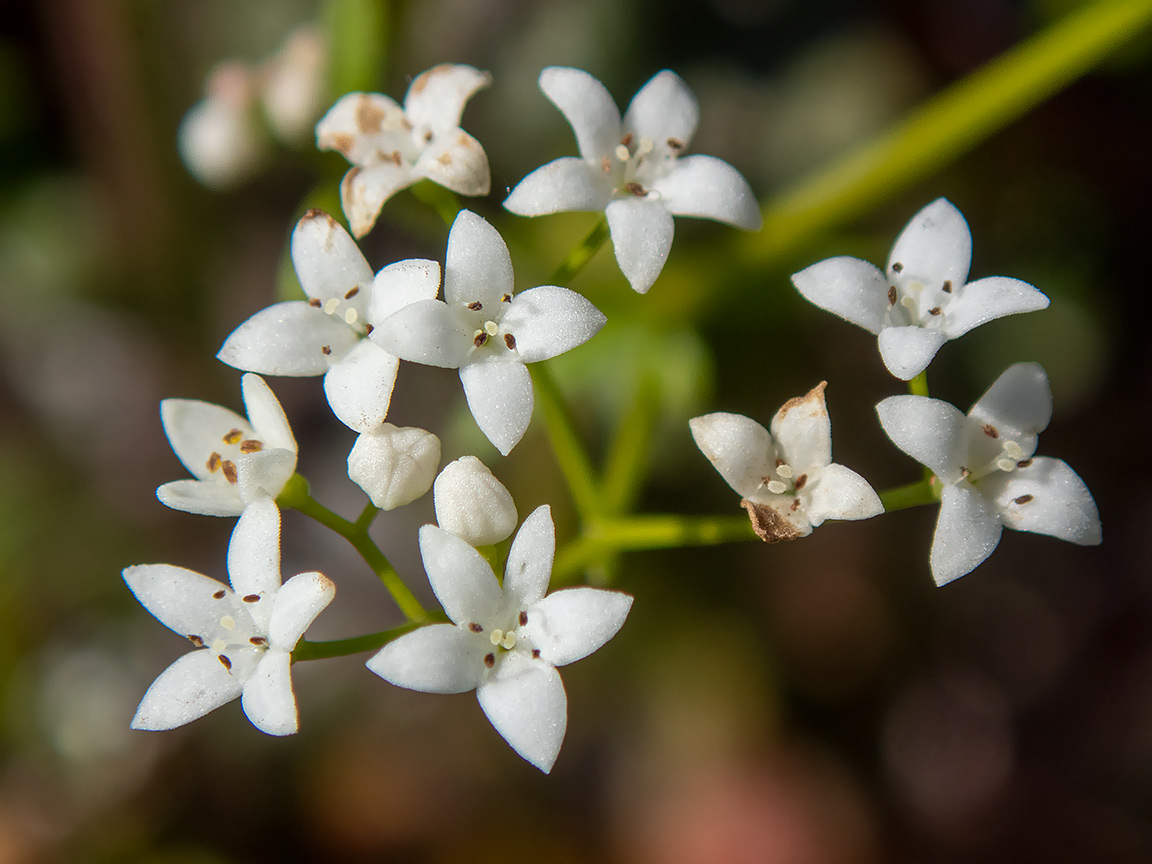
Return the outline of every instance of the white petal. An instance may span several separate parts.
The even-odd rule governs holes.
[[[555,532],[549,505],[541,505],[525,519],[510,548],[505,570],[504,589],[505,602],[509,611],[524,610],[541,600],[545,595],[550,580],[555,550]]]
[[[898,327],[885,327],[879,334],[878,343],[881,355],[886,366],[893,375],[903,380],[909,380],[925,370],[941,346],[948,340],[948,336],[941,330],[931,330],[916,326],[902,326]]]
[[[242,706],[245,713],[254,726],[269,735],[282,736],[296,733],[298,729],[298,716],[290,675],[291,656],[287,651],[269,650],[264,655],[252,676],[243,687]]]
[[[382,269],[376,274],[372,289],[368,314],[369,321],[376,327],[393,313],[419,300],[435,300],[439,290],[440,278],[440,267],[436,261],[421,259],[410,259],[397,262]]]
[[[268,617],[271,612],[272,602],[281,586],[280,555],[280,537],[281,521],[279,509],[271,500],[256,500],[246,508],[233,530],[227,554],[227,567],[232,587],[236,594],[242,598],[252,597],[259,598],[248,603],[249,610],[261,633],[266,633]]]
[[[307,572],[294,576],[284,583],[275,597],[269,622],[268,637],[270,646],[288,652],[294,649],[299,639],[318,615],[331,601],[335,594],[335,585],[320,572]]]
[[[709,218],[748,230],[759,230],[762,226],[762,217],[756,197],[745,178],[728,163],[710,156],[695,155],[677,159],[670,173],[653,184],[652,190],[658,193],[668,208],[674,215]]]
[[[435,624],[420,628],[389,643],[365,664],[373,672],[394,685],[418,691],[444,694],[466,692],[475,688],[485,673],[483,658],[492,647],[486,640],[457,626],[448,624]]]
[[[618,264],[633,289],[640,293],[646,293],[659,275],[667,259],[672,243],[674,228],[672,213],[659,202],[632,198],[614,201],[608,205],[605,211]]]
[[[252,629],[251,618],[231,589],[216,580],[187,569],[165,564],[131,566],[122,571],[124,580],[140,602],[163,624],[184,638],[197,637],[202,643],[209,643],[224,630],[234,631],[235,635],[245,634]],[[231,627],[223,628],[220,620],[227,616],[231,617]]]
[[[620,114],[613,99],[601,82],[582,70],[564,67],[548,67],[543,70],[539,79],[539,87],[564,115],[573,128],[581,157],[589,163],[599,163],[602,156],[612,154],[622,136]]]
[[[770,432],[776,442],[776,457],[784,459],[797,475],[815,469],[823,468],[831,462],[831,440],[830,421],[824,395],[826,382],[822,382],[802,397],[793,398],[783,405],[771,421]]]
[[[481,707],[496,730],[521,757],[545,773],[550,771],[559,753],[566,729],[566,695],[559,675],[551,664],[529,660],[518,652],[511,652],[503,658],[494,674],[477,687],[477,697]]]
[[[217,355],[222,362],[239,369],[264,374],[299,377],[323,374],[328,369],[330,360],[338,360],[357,342],[357,336],[349,326],[303,301],[288,301],[265,308],[240,325],[227,339]],[[324,354],[323,347],[329,348],[329,353]]]
[[[415,427],[398,427],[385,422],[380,429],[370,433],[362,433],[351,450],[347,460],[349,477],[369,496],[375,506],[387,511],[408,504],[425,494],[432,485],[440,459],[441,448],[439,439],[431,433]]]
[[[387,160],[369,167],[354,166],[342,178],[340,186],[342,208],[356,237],[363,237],[372,229],[383,206],[391,196],[420,179],[422,175],[416,172],[412,166],[402,160],[399,164]]]
[[[514,293],[514,274],[508,249],[497,230],[481,217],[467,210],[461,210],[454,222],[449,235],[444,276],[444,299],[450,305],[464,305],[477,301],[497,309],[503,295]]]
[[[884,323],[889,283],[882,272],[872,264],[852,257],[840,256],[821,261],[793,275],[792,282],[800,293],[810,302],[876,334],[880,333]]]
[[[369,339],[363,339],[337,363],[333,364],[324,378],[324,390],[333,413],[346,425],[359,432],[375,430],[387,416],[400,358],[389,353]]]
[[[237,489],[241,500],[247,505],[260,498],[274,499],[279,496],[285,484],[295,472],[297,457],[296,451],[278,449],[265,449],[249,454],[241,454],[236,464],[237,472]]]
[[[549,595],[528,611],[528,623],[518,630],[541,654],[541,659],[555,666],[561,666],[582,659],[600,648],[620,630],[632,605],[633,597],[621,592],[582,587],[562,590]]]
[[[997,472],[979,484],[982,492],[994,499],[1004,525],[1012,529],[1048,535],[1081,545],[1098,545],[1102,539],[1101,524],[1094,500],[1084,481],[1063,461],[1045,457],[1034,457],[1031,464],[1008,473]]]
[[[473,342],[473,335],[465,327],[460,317],[441,300],[420,300],[406,306],[389,316],[376,327],[369,338],[388,353],[406,361],[441,367],[457,368],[463,363]]]
[[[355,165],[371,164],[379,158],[378,152],[383,141],[381,135],[387,134],[386,130],[400,130],[404,119],[404,109],[390,97],[376,93],[352,92],[344,95],[334,104],[316,126],[317,147],[321,150],[336,150]]]
[[[306,295],[323,302],[334,298],[342,301],[351,289],[367,286],[373,277],[370,267],[353,239],[329,214],[314,209],[308,211],[299,221],[294,231],[291,243],[291,255],[297,276]]]
[[[258,438],[262,439],[266,446],[297,452],[297,444],[281,404],[269,386],[257,375],[249,373],[242,376],[242,395],[250,423]]]
[[[863,477],[842,465],[832,463],[822,470],[808,497],[806,509],[807,517],[814,528],[827,519],[852,520],[867,519],[885,512],[878,495]]]
[[[174,453],[193,476],[204,481],[212,476],[206,464],[212,452],[220,448],[223,437],[233,429],[240,429],[244,437],[252,437],[252,428],[246,419],[235,412],[221,406],[203,401],[171,398],[162,401],[160,407],[162,425]]]
[[[517,184],[503,204],[511,212],[526,217],[543,215],[566,211],[598,211],[603,209],[610,200],[610,182],[597,175],[587,162],[578,157],[564,157],[546,164],[531,173]]]
[[[441,528],[463,539],[474,547],[497,543],[511,535],[517,524],[517,512],[511,495],[506,488],[479,459],[473,456],[464,456],[446,466],[436,479],[434,485],[434,503],[437,522]]]
[[[515,350],[523,363],[539,362],[558,355],[589,341],[604,325],[607,319],[591,302],[576,292],[558,286],[539,286],[515,295],[501,320],[500,329],[503,334],[513,334],[515,341]]]
[[[467,101],[478,91],[487,87],[493,82],[491,74],[463,64],[441,64],[422,73],[413,80],[405,97],[404,110],[410,122],[418,127],[427,126],[435,130],[441,130],[457,127]]]
[[[426,147],[413,167],[414,172],[462,195],[477,196],[487,195],[490,190],[490,171],[487,157],[482,145],[473,137],[459,128],[449,130],[436,138]]]
[[[746,498],[756,494],[762,486],[762,478],[774,471],[775,447],[769,431],[754,420],[737,414],[718,412],[691,419],[689,425],[696,444],[725,480],[737,493]]]
[[[490,567],[475,549],[462,539],[436,526],[426,525],[419,530],[420,547],[425,570],[432,588],[448,617],[456,624],[465,626],[471,623],[489,624],[501,607],[502,595],[501,589]]]
[[[1046,309],[1050,303],[1048,297],[1031,285],[1020,280],[1004,277],[989,277],[957,287],[947,307],[944,328],[950,338],[955,338],[984,323],[1008,315]]]
[[[156,490],[158,500],[164,505],[176,510],[197,514],[226,517],[237,516],[244,510],[245,505],[236,486],[223,484],[212,481],[188,480],[181,480],[164,484]]]
[[[634,97],[625,114],[623,122],[624,131],[632,133],[638,137],[651,139],[654,143],[667,145],[668,139],[675,139],[682,146],[672,148],[676,151],[688,146],[697,128],[699,116],[698,104],[691,90],[681,78],[670,70],[663,70],[648,81]]]
[[[911,395],[887,397],[875,406],[883,429],[896,446],[931,470],[946,483],[953,483],[959,480],[963,461],[966,456],[966,417],[953,406],[940,400]]]
[[[963,285],[967,277],[971,255],[971,236],[966,222],[959,210],[943,197],[925,207],[912,218],[899,235],[890,255],[887,272],[894,272],[894,264],[901,264],[899,272],[907,276],[917,276],[935,285],[949,280],[956,286]]]
[[[1026,456],[1030,456],[1035,449],[1038,433],[1047,428],[1052,416],[1052,397],[1046,373],[1038,363],[1018,363],[1011,366],[1001,374],[989,389],[971,408],[968,415],[982,425],[991,424],[1000,436],[1014,439],[1020,442]]]
[[[930,556],[931,569],[937,585],[941,586],[972,571],[990,555],[998,543],[1002,532],[1002,525],[991,502],[969,484],[963,482],[958,485],[945,486]]]
[[[244,680],[224,667],[213,652],[203,649],[189,652],[178,659],[157,677],[144,696],[131,723],[132,728],[142,730],[166,730],[181,726],[199,718],[241,695]]]
[[[469,408],[478,426],[493,445],[505,456],[513,449],[526,431],[532,416],[534,397],[531,379],[523,363],[514,361],[494,360],[469,364],[460,369],[460,376]]]

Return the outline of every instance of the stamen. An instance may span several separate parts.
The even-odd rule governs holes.
[[[189,634],[186,638],[193,644],[197,647],[203,647],[204,643],[202,637],[194,634]]]
[[[328,314],[333,314],[340,304],[340,300],[337,298],[330,298],[323,304],[324,311]]]
[[[488,341],[488,334],[481,330],[477,330],[474,335],[473,343],[475,348],[481,347]]]
[[[370,335],[375,329],[373,325],[369,323],[365,323],[365,334]]]
[[[243,435],[242,431],[238,429],[233,429],[223,436],[223,442],[230,445],[233,445],[237,443],[242,439]]]
[[[787,489],[786,483],[776,480],[772,480],[767,485],[768,491],[774,494],[783,494]]]
[[[893,272],[900,273],[904,269],[904,265],[900,262],[894,262],[892,265]]]
[[[228,460],[224,460],[221,465],[223,474],[228,483],[235,485],[238,481],[237,469],[234,463]]]
[[[996,428],[990,424],[984,424],[982,427],[984,434],[989,437],[995,439],[999,439],[999,434]]]
[[[1003,451],[1006,456],[1015,460],[1020,459],[1023,455],[1023,450],[1017,442],[1010,440],[1003,443]]]
[[[640,154],[646,154],[651,152],[654,148],[654,142],[649,138],[641,138],[639,149]]]
[[[344,319],[348,325],[354,325],[358,318],[358,312],[355,308],[351,308],[345,311]]]
[[[930,309],[929,312],[930,315],[937,316],[941,314],[942,310],[940,306],[935,306]]]
[[[469,628],[471,632],[478,633],[483,632],[483,627],[479,623],[473,622],[469,624]]]
[[[504,341],[509,350],[516,350],[516,342],[515,338],[512,333],[508,333],[504,335]]]
[[[221,664],[227,669],[225,670],[231,671],[232,667],[232,663],[228,657],[222,654],[217,656]]]
[[[506,293],[502,295],[501,302],[511,302],[512,298],[511,294]]]
[[[354,286],[345,293],[344,298],[346,299],[350,299],[357,295],[360,290],[359,286]]]
[[[624,190],[635,196],[641,197],[647,195],[647,191],[640,183],[634,182],[630,182],[624,185]]]
[[[793,476],[794,472],[791,466],[790,466],[785,463],[782,463],[777,466],[777,473],[781,478],[789,479]]]
[[[247,439],[240,442],[240,452],[246,454],[261,451],[264,447],[263,442],[255,439]]]
[[[1014,460],[1001,458],[996,461],[996,467],[1001,470],[1007,472],[1011,472],[1016,468],[1016,464]]]
[[[249,642],[254,645],[259,646],[266,644],[267,638],[259,636],[249,637]]]
[[[506,649],[510,650],[514,647],[517,641],[517,633],[514,631],[509,631],[504,637],[500,644]]]
[[[1033,459],[1029,458],[1018,462],[1016,467],[1021,469],[1029,467],[1032,463]]]
[[[804,487],[808,479],[807,474],[802,474],[798,477],[797,477],[794,483],[794,490],[798,491]]]
[[[504,632],[498,628],[492,631],[490,635],[489,640],[492,645],[500,645],[504,637]]]
[[[321,346],[321,351],[323,355],[327,356],[332,353],[330,346],[326,345]]]
[[[621,144],[616,147],[614,152],[616,157],[619,161],[626,162],[629,160],[630,156],[629,150],[625,145]]]
[[[799,498],[794,498],[789,509],[794,512],[800,508],[801,502]]]
[[[222,639],[216,639],[211,643],[210,648],[214,653],[219,654],[227,648],[227,642]]]
[[[474,301],[467,304],[466,308],[473,311],[479,311],[483,308],[481,301]]]
[[[222,459],[221,455],[214,451],[210,456],[206,464],[207,470],[211,473],[216,472],[220,467]]]
[[[601,160],[601,169],[603,173],[610,173],[611,169],[611,162],[609,157],[605,155]]]
[[[323,304],[320,300],[316,298],[309,299],[309,306],[316,308],[321,308]]]
[[[901,301],[901,305],[908,309],[914,313],[917,311],[917,304],[914,298],[906,295]]]
[[[484,665],[489,669],[493,668],[495,663],[495,658],[494,654],[490,653],[484,657]]]
[[[1031,502],[1034,498],[1034,496],[1030,494],[1025,494],[1014,499],[1014,503],[1018,505],[1022,505]]]
[[[495,322],[490,320],[484,323],[484,329],[489,336],[493,336],[497,335],[499,328],[498,324]]]
[[[683,149],[685,145],[678,139],[670,136],[666,141],[666,145],[673,150],[679,150]]]
[[[236,626],[236,621],[231,615],[225,615],[220,620],[220,625],[227,630],[234,630]]]
[[[888,290],[887,296],[888,302],[890,306],[894,306],[897,301],[897,290],[895,286],[890,286]]]
[[[219,590],[212,595],[215,600],[223,599],[226,595],[225,590]]]
[[[260,594],[249,594],[242,598],[243,602],[248,603],[254,603],[260,600]]]
[[[943,292],[948,293],[952,293],[953,289],[951,280],[945,280],[942,287]]]
[[[633,133],[629,132],[624,135],[621,140],[621,145],[628,147],[631,143],[633,139]]]
[[[531,653],[533,659],[539,659],[541,655],[540,649],[533,649]]]
[[[518,619],[520,626],[526,626],[528,622],[528,616],[526,611],[520,611]]]

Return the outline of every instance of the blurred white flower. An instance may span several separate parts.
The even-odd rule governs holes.
[[[464,456],[444,467],[435,481],[433,489],[436,517],[439,527],[460,537],[473,546],[492,545],[510,536],[517,525],[517,514],[512,496],[507,489],[477,457]]]
[[[279,52],[264,63],[261,72],[261,94],[265,115],[273,132],[280,141],[290,145],[307,140],[317,119],[320,115],[326,93],[327,47],[323,34],[316,25],[305,25],[294,30],[285,41]]]
[[[712,156],[682,156],[697,129],[699,111],[695,98],[683,80],[669,69],[656,74],[635,96],[623,118],[603,84],[587,73],[574,68],[546,67],[538,83],[547,97],[559,108],[573,128],[581,156],[560,158],[532,172],[514,188],[503,206],[521,216],[536,216],[565,211],[605,211],[618,264],[634,290],[646,293],[661,272],[672,245],[674,215],[709,218],[749,230],[758,230],[762,224],[758,203],[747,181],[732,166]]]
[[[440,459],[441,447],[438,436],[417,427],[398,427],[385,422],[376,430],[361,433],[350,452],[347,461],[349,478],[367,494],[375,506],[386,511],[411,503],[426,493],[432,485]]]

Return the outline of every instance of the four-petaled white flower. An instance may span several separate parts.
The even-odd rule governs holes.
[[[423,561],[434,592],[452,623],[425,626],[387,645],[367,663],[369,669],[395,685],[426,692],[459,693],[475,689],[481,707],[493,725],[518,754],[545,773],[553,766],[564,737],[567,718],[565,690],[556,668],[583,658],[605,644],[622,626],[634,598],[619,592],[588,588],[570,588],[546,596],[555,548],[554,529],[548,505],[536,509],[524,522],[511,545],[502,588],[487,563],[469,543],[435,526],[424,526],[419,533]]]
[[[1083,480],[1062,460],[1034,456],[1039,432],[1046,428],[1051,417],[1052,403],[1046,373],[1037,363],[1018,363],[1008,368],[965,415],[945,401],[910,395],[888,397],[876,406],[882,426],[896,446],[928,467],[945,486],[929,561],[936,583],[941,586],[973,570],[993,552],[1005,527],[1049,535],[1081,545],[1096,545],[1102,541],[1101,527],[1096,505]]]
[[[860,475],[841,465],[832,462],[830,421],[824,397],[825,381],[805,395],[786,402],[771,421],[771,433],[755,421],[738,414],[715,413],[690,420],[690,428],[697,445],[731,487],[743,497],[742,504],[748,512],[755,532],[767,543],[807,536],[826,519],[856,520],[870,518],[884,511],[878,495]]]
[[[458,369],[468,404],[478,426],[503,455],[507,455],[521,438],[531,420],[534,398],[531,380],[524,364],[548,359],[586,342],[599,331],[607,319],[583,296],[559,286],[539,286],[513,296],[514,276],[508,249],[496,229],[476,214],[463,209],[456,218],[449,235],[444,276],[444,301],[428,299],[409,304],[378,324],[370,338],[386,351],[411,362]]]
[[[949,202],[941,197],[918,212],[902,231],[892,249],[885,274],[869,262],[845,256],[826,259],[791,276],[799,292],[812,303],[878,335],[879,350],[890,373],[907,381],[924,370],[943,344],[984,323],[1008,315],[1047,308],[1049,298],[1028,283],[1007,277],[989,277],[966,283],[971,257],[971,235],[963,215]]]
[[[623,118],[603,84],[587,73],[574,68],[546,67],[538,83],[547,97],[560,109],[575,131],[580,156],[557,159],[532,172],[515,187],[503,206],[521,216],[537,216],[563,211],[605,211],[618,264],[634,290],[646,293],[661,272],[673,242],[673,215],[709,218],[754,231],[763,225],[757,201],[746,180],[730,165],[714,157],[698,155],[681,157],[696,130],[699,112],[695,98],[683,80],[669,69],[656,74],[634,97]]]
[[[229,546],[227,563],[231,587],[193,571],[166,564],[129,566],[122,576],[141,603],[165,625],[197,646],[174,662],[155,680],[141,701],[131,727],[146,730],[164,730],[184,725],[240,696],[245,714],[258,729],[274,736],[296,733],[299,721],[290,676],[291,652],[307,627],[334,597],[335,585],[322,574],[314,572],[299,574],[280,585],[280,512],[272,501],[263,500],[253,503],[238,520]]]
[[[370,231],[388,197],[425,177],[455,192],[471,196],[487,195],[490,187],[489,165],[481,144],[458,126],[466,103],[473,94],[491,84],[491,75],[467,65],[442,64],[421,74],[412,83],[401,106],[385,95],[353,92],[340,98],[316,126],[317,146],[322,150],[339,150],[353,165],[341,182],[342,207],[357,238]]]
[[[161,402],[162,425],[175,454],[196,479],[169,482],[157,488],[157,497],[166,506],[187,512],[219,516],[239,516],[252,502],[262,498],[275,499],[296,469],[297,445],[281,405],[267,384],[257,375],[247,374],[242,377],[242,393],[249,420],[222,406],[197,400],[167,399]]]
[[[365,337],[387,316],[411,302],[436,297],[440,271],[434,261],[408,260],[385,267],[375,276],[354,241],[332,217],[318,210],[309,210],[295,227],[291,247],[292,259],[302,287],[309,300],[280,302],[255,314],[228,336],[217,357],[235,368],[272,375],[291,376],[324,375],[324,389],[333,412],[344,423],[358,432],[375,431],[387,416],[399,360]]]

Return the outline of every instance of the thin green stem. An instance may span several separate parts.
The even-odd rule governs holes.
[[[559,286],[565,286],[570,283],[589,262],[603,245],[609,236],[609,230],[606,218],[601,218],[585,238],[572,250],[553,275],[551,284]]]
[[[613,515],[628,512],[635,503],[647,466],[651,440],[659,409],[659,388],[654,378],[645,376],[640,381],[633,399],[615,431],[606,460],[601,490],[601,498],[605,512]]]
[[[316,642],[301,639],[292,653],[293,662],[334,658],[378,649],[422,625],[414,622],[409,622],[398,627],[372,634],[338,640]]]
[[[913,378],[908,381],[908,389],[910,394],[918,396],[928,397],[929,393],[927,379],[927,372],[924,370]]]
[[[545,421],[551,445],[562,473],[568,484],[575,504],[583,520],[588,521],[595,518],[601,509],[591,462],[580,440],[563,396],[546,361],[530,365],[530,370]]]
[[[381,510],[369,502],[365,507],[354,526],[357,531],[366,532],[374,520]]]
[[[904,485],[884,490],[878,493],[886,512],[892,512],[898,510],[924,505],[938,503],[940,499],[936,491],[938,486],[932,483],[930,477]]]

